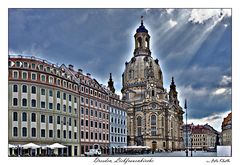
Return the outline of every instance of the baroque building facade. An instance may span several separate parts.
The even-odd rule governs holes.
[[[80,156],[90,149],[97,146],[101,150],[103,155],[109,153],[109,106],[110,104],[109,93],[88,73],[84,75],[81,69],[75,70],[71,64],[68,66],[64,65],[58,66],[47,61],[35,57],[19,56],[13,56],[9,55],[8,94],[8,138],[9,144],[15,145],[20,147],[28,143],[33,143],[41,146],[41,149],[38,149],[35,155],[47,155],[48,152],[45,146],[55,143],[59,143],[67,147],[63,151],[63,155],[70,156]],[[58,150],[56,154],[60,155],[62,151]],[[20,155],[24,155],[24,151],[21,151]],[[12,151],[10,155],[15,154]]]
[[[108,94],[109,98],[109,110],[110,116],[109,120],[110,124],[110,130],[109,128],[110,135],[109,144],[110,154],[112,154],[119,153],[123,151],[123,147],[127,146],[127,112],[126,110],[127,104],[120,99],[120,96],[115,93],[114,83],[112,79],[111,73],[110,72],[110,77],[108,83],[108,87],[106,88],[105,89]]]
[[[163,76],[158,59],[152,59],[150,48],[150,36],[143,23],[143,17],[141,23],[134,36],[135,42],[135,47],[134,54],[130,61],[125,63],[125,69],[122,75],[122,88],[123,100],[130,105],[127,112],[128,116],[127,118],[128,126],[128,145],[145,145],[150,147],[154,150],[158,149],[175,150],[183,148],[182,126],[183,124],[183,110],[179,104],[178,95],[173,77],[171,83],[169,92],[163,87]]]
[[[232,144],[232,113],[229,113],[227,117],[225,117],[222,123],[222,131],[221,133],[222,139],[221,141],[222,145],[227,146],[231,146]]]
[[[71,75],[66,73],[66,71],[63,66],[57,66],[46,61],[35,57],[13,56],[9,56],[8,93],[8,136],[9,144],[20,146],[31,142],[42,146],[46,145],[50,145],[54,143],[59,143],[68,147],[64,151],[64,155],[73,156],[79,156],[80,154],[79,105],[78,85]],[[37,150],[37,154],[46,154],[47,151],[41,150]],[[24,154],[24,150],[20,152]]]

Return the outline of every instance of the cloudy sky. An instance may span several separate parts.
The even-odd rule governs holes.
[[[219,131],[221,130],[221,123],[223,119],[231,110],[231,91],[232,79],[231,52],[232,54],[231,43],[232,37],[231,10],[227,9],[9,9],[9,54],[19,54],[31,56],[36,56],[58,64],[73,64],[75,69],[81,68],[85,73],[89,73],[102,84],[107,84],[110,72],[112,72],[116,90],[120,95],[121,85],[121,76],[124,70],[124,63],[130,60],[133,55],[134,34],[140,23],[140,16],[144,15],[144,25],[148,29],[151,36],[150,46],[153,58],[158,58],[163,74],[164,82],[164,86],[168,91],[172,75],[174,76],[179,94],[180,103],[184,108],[184,99],[187,98],[188,102],[188,112],[189,120],[195,124],[200,124],[209,123]]]

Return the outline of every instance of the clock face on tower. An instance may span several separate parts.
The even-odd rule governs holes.
[[[152,103],[152,108],[155,109],[156,108],[156,104],[154,103]]]

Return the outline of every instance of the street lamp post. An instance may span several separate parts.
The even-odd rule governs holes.
[[[192,143],[193,139],[192,134],[191,132],[191,158],[192,156],[192,149],[193,151],[192,147]]]
[[[185,106],[184,106],[186,114],[186,128],[185,126],[186,132],[186,157],[188,157],[188,135],[187,122],[187,101],[185,98]]]

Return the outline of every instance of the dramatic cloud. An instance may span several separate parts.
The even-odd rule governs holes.
[[[179,96],[180,103],[183,108],[184,98],[188,98],[189,118],[192,119],[207,122],[207,119],[214,119],[219,115],[225,114],[231,110],[231,90],[232,82],[231,71],[232,37],[231,10],[229,9],[9,9],[9,54],[20,54],[32,56],[33,55],[60,64],[73,64],[75,69],[81,68],[86,73],[88,72],[102,84],[107,84],[110,71],[112,73],[116,90],[119,95],[122,85],[121,76],[124,70],[125,62],[130,60],[133,55],[134,43],[134,35],[140,24],[140,16],[144,15],[144,25],[148,30],[151,37],[150,46],[153,58],[158,58],[163,74],[164,87],[168,90],[171,81],[171,77],[174,76]]]

